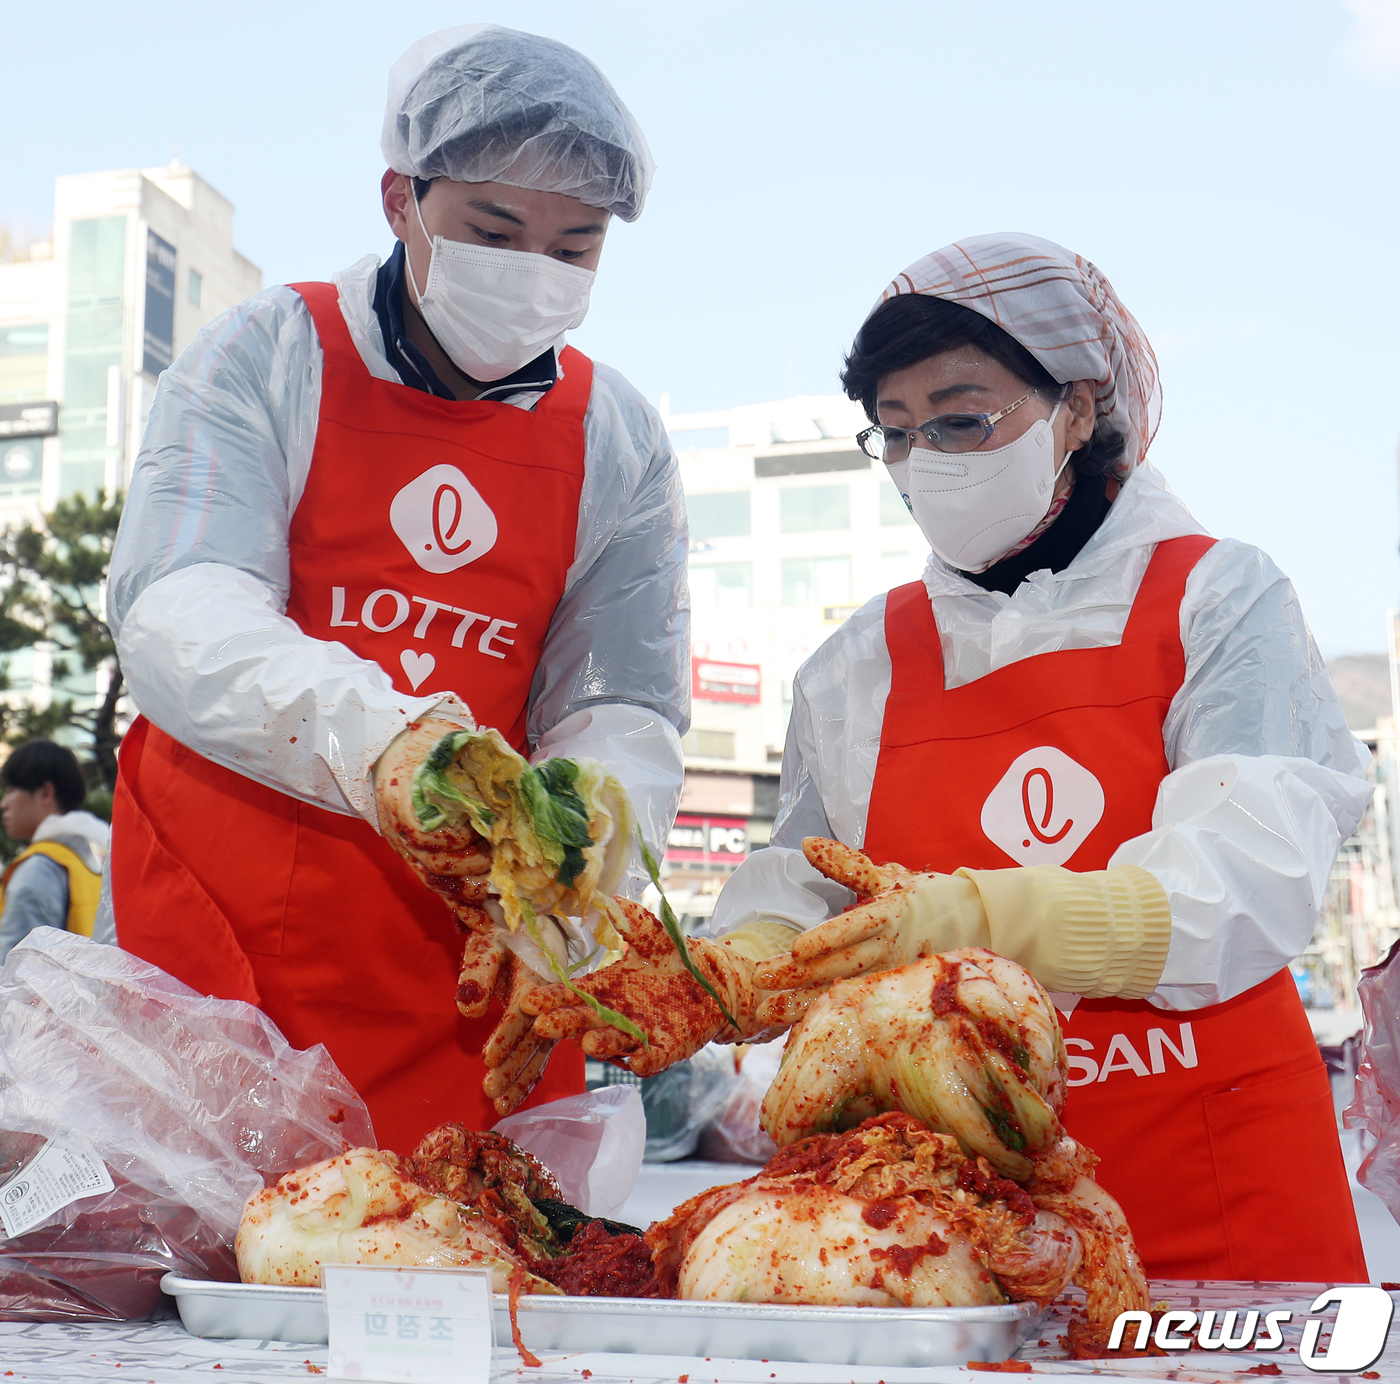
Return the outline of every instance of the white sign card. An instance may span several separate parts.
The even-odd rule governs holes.
[[[327,1264],[322,1270],[329,1329],[329,1378],[386,1382],[390,1384],[489,1384],[494,1343],[491,1278],[489,1272],[451,1269],[403,1269]]]

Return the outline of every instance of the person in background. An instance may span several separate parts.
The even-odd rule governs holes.
[[[50,926],[92,937],[100,890],[102,865],[111,839],[108,824],[82,808],[88,789],[76,757],[70,750],[50,740],[33,740],[16,748],[0,769],[0,783],[4,787],[0,813],[7,836],[31,843],[11,862],[0,880],[0,959],[37,926]]]

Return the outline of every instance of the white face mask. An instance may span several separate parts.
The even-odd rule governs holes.
[[[1053,422],[1060,408],[1058,402],[1048,420],[1037,420],[1024,434],[1005,446],[989,451],[950,453],[912,447],[906,461],[889,465],[888,472],[935,553],[950,565],[965,572],[983,572],[1023,540],[1047,514],[1053,498],[1055,483],[1065,462],[1056,467]]]
[[[458,369],[473,380],[485,383],[504,378],[562,342],[566,332],[584,322],[595,272],[541,254],[466,244],[427,234],[415,193],[414,204],[423,233],[432,246],[426,286],[420,289],[406,248],[405,259],[422,316],[440,346]]]

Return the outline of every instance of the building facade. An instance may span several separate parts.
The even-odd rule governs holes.
[[[10,260],[0,264],[0,526],[14,527],[72,494],[96,495],[126,489],[159,374],[209,320],[261,288],[261,271],[233,247],[233,205],[189,168],[175,163],[163,168],[119,170],[57,178],[51,238],[12,251]],[[13,655],[7,669],[12,690],[44,700],[50,690],[43,649]],[[81,694],[94,690],[91,678],[66,689]]]
[[[797,668],[849,614],[877,593],[920,576],[928,547],[883,468],[861,453],[854,438],[867,421],[859,407],[841,396],[806,396],[709,413],[671,414],[663,399],[663,418],[678,453],[690,523],[689,577],[693,619],[692,728],[685,740],[686,786],[667,854],[668,890],[676,907],[697,923],[706,916],[723,881],[749,852],[767,844],[777,804],[777,784]]]

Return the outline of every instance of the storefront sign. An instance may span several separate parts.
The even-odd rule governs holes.
[[[465,1270],[409,1270],[347,1265],[325,1265],[322,1271],[329,1322],[329,1378],[384,1381],[394,1384],[486,1384],[490,1380],[494,1340],[491,1277],[488,1272]]]
[[[692,662],[692,694],[695,699],[733,703],[758,704],[761,700],[761,668],[758,664],[722,662],[708,659],[694,658]]]
[[[0,438],[21,437],[41,438],[56,435],[58,428],[58,404],[54,401],[0,405]]]
[[[746,818],[699,816],[680,814],[671,830],[666,854],[668,861],[716,863],[735,865],[748,854],[748,831]]]

